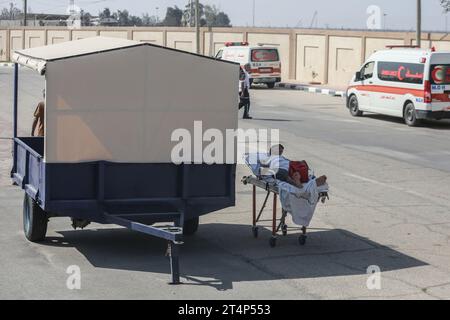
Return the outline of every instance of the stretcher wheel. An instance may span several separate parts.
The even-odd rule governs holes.
[[[252,229],[252,231],[254,238],[258,238],[259,232],[259,231],[258,227],[254,226]]]
[[[303,246],[307,243],[306,242],[307,236],[305,235],[301,235],[298,240],[300,245]]]
[[[277,238],[275,237],[271,237],[269,243],[272,248],[276,247]]]
[[[288,232],[288,227],[287,225],[283,225],[282,230],[282,232],[283,236],[287,236]]]

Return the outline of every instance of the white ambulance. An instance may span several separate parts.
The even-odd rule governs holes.
[[[224,44],[226,45],[219,50],[215,58],[239,63],[246,69],[249,74],[251,84],[266,84],[270,88],[274,88],[275,84],[281,81],[281,63],[278,48],[262,45],[252,47],[246,42],[229,42]]]
[[[438,120],[450,117],[450,52],[437,52],[433,49],[426,50],[417,48],[389,47],[392,49],[376,52],[371,56],[353,78],[347,91],[347,106],[353,116],[361,116],[363,112],[378,113],[393,116],[402,117],[407,125],[412,126],[418,125],[421,119],[433,119]]]

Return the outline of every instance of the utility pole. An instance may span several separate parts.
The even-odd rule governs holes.
[[[421,4],[421,0],[417,0],[417,19],[416,38],[416,44],[420,49],[421,45],[421,34],[422,32],[421,27],[422,13]]]
[[[27,0],[23,0],[24,2],[24,7],[23,12],[24,16],[23,21],[24,26],[27,26]]]
[[[190,7],[189,16],[189,27],[191,27],[195,26],[195,10],[193,5],[193,1],[195,0],[190,0],[189,3]]]
[[[448,13],[449,12],[445,13],[445,28],[447,34],[448,32]]]
[[[255,27],[255,11],[256,7],[255,0],[253,0],[252,15],[252,26]]]
[[[195,5],[195,18],[196,36],[196,53],[199,54],[200,54],[200,25],[199,6],[199,0],[196,0]]]
[[[75,7],[74,0],[70,0],[69,3],[69,13],[70,15],[74,15],[75,13]]]

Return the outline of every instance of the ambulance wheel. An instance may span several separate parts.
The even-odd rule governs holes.
[[[359,104],[356,95],[353,95],[349,98],[348,107],[351,115],[355,117],[359,117],[363,115],[363,112],[359,110]]]
[[[298,240],[299,240],[299,244],[302,246],[304,246],[306,243],[307,236],[303,235],[301,235]]]
[[[275,87],[275,83],[267,83],[267,87],[270,89],[273,89]]]
[[[420,122],[418,118],[417,120],[417,116],[415,108],[413,103],[411,102],[410,102],[405,106],[404,113],[404,120],[407,125],[413,127],[419,125]]]
[[[183,235],[184,235],[188,236],[193,235],[197,232],[199,225],[199,217],[195,218],[188,220],[185,221],[183,227]]]
[[[25,194],[23,204],[23,227],[25,236],[29,241],[34,242],[40,242],[44,240],[46,236],[48,222],[48,218],[46,212],[40,208],[36,201],[31,198],[28,194]]]

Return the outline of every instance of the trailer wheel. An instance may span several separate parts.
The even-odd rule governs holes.
[[[46,235],[48,222],[48,218],[45,211],[40,208],[36,201],[31,198],[27,193],[24,197],[23,208],[23,225],[25,236],[29,241],[34,242],[39,242],[44,240]]]
[[[189,235],[193,235],[197,232],[199,225],[199,217],[188,220],[187,219],[184,223],[183,230],[183,234],[189,236]]]

